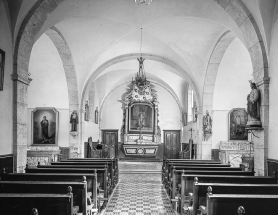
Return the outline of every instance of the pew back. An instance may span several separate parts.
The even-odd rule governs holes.
[[[73,215],[73,201],[72,194],[36,194],[38,193],[33,194],[27,193],[23,194],[13,193],[0,193],[0,207],[2,212],[6,212],[6,214],[10,214],[14,215],[18,214],[23,215],[30,215],[32,208],[37,208],[40,215],[48,215],[52,214],[59,215]]]

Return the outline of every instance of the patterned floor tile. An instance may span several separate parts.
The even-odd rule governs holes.
[[[119,175],[119,182],[114,194],[109,203],[103,215],[117,214],[126,215],[170,215],[175,214],[171,208],[171,204],[166,194],[162,188],[161,184],[161,174],[154,173],[154,174],[147,173],[137,174],[129,174],[125,173]],[[119,162],[119,170],[124,169],[124,170],[131,169],[161,170],[161,163],[157,162],[146,163],[140,162]]]

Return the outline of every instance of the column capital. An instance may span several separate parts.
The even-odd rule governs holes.
[[[18,81],[26,85],[29,85],[32,80],[31,78],[23,76],[21,76],[17,74],[11,74],[11,79],[14,81]]]

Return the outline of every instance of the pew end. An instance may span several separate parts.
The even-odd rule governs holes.
[[[245,214],[245,210],[243,206],[239,206],[237,210],[238,214],[241,215]]]

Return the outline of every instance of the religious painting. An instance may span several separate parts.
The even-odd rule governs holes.
[[[35,145],[51,145],[53,146],[58,145],[58,119],[59,121],[58,115],[58,111],[54,108],[48,107],[50,108],[44,107],[40,108],[35,108],[32,112],[32,144]]]
[[[0,49],[0,91],[3,91],[4,81],[4,74],[5,58],[5,53],[4,51]]]
[[[143,104],[134,104],[130,106],[129,124],[130,131],[138,131],[153,132],[153,131],[154,113],[153,115],[154,110],[152,106],[153,105]]]
[[[243,108],[235,108],[230,111],[228,115],[229,121],[229,140],[233,141],[242,140],[248,140],[248,134],[246,130],[245,130],[248,119],[248,115],[245,109]]]

